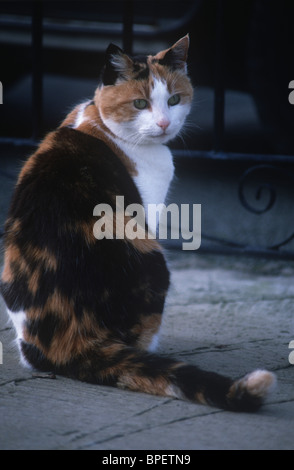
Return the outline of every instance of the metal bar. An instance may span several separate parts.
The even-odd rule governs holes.
[[[133,50],[133,31],[134,9],[134,4],[133,0],[125,0],[124,2],[123,19],[123,48],[126,53],[131,54],[132,54]]]
[[[174,157],[180,159],[186,158],[191,160],[195,159],[215,160],[240,162],[241,161],[248,162],[275,163],[287,163],[294,164],[294,157],[290,155],[260,154],[235,153],[233,152],[222,152],[194,150],[176,149],[171,149]]]
[[[38,145],[38,141],[31,138],[26,138],[8,137],[4,137],[0,136],[0,145],[8,145],[19,146],[30,147],[34,147]]]
[[[35,140],[40,137],[42,125],[43,103],[43,66],[42,62],[43,30],[43,5],[41,0],[33,2],[32,27],[32,93],[32,102],[33,120],[32,124],[33,128],[32,137]]]
[[[221,243],[218,246],[216,245],[213,246],[203,243],[199,249],[194,253],[201,254],[208,253],[212,253],[228,255],[238,255],[247,256],[262,257],[272,259],[279,259],[283,260],[294,261],[294,252],[288,251],[281,251],[273,249],[267,249],[258,246],[254,247],[254,246],[235,247],[231,245],[227,246]],[[174,240],[169,240],[165,241],[161,241],[162,245],[167,249],[182,250],[181,245],[182,241]],[[210,241],[210,236],[206,238]],[[204,235],[202,238],[205,239]]]
[[[266,155],[260,154],[235,153],[231,152],[221,152],[194,150],[176,149],[172,149],[173,156],[177,159],[203,159],[207,160],[236,161],[268,163],[288,163],[293,164],[294,160],[293,156],[287,155],[270,154]],[[39,145],[39,139],[30,139],[14,137],[4,137],[0,136],[0,145],[5,145],[24,146],[33,147]]]
[[[215,66],[215,76],[214,99],[214,149],[217,153],[223,149],[224,127],[225,90],[224,83],[224,9],[223,0],[218,0],[217,5],[216,31]]]
[[[58,21],[54,22],[54,19],[50,18],[50,20],[44,18],[43,27],[43,32],[54,33],[71,33],[87,35],[103,35],[108,34],[113,35],[121,35],[123,30],[121,23],[110,23],[106,20],[94,21],[89,20],[81,21],[69,17],[67,21],[66,18],[63,23]],[[136,37],[145,38],[162,38],[162,36],[175,32],[189,24],[193,16],[195,15],[201,4],[201,1],[194,1],[187,11],[183,11],[183,16],[176,19],[169,18],[165,18],[165,22],[158,25],[141,23],[133,24],[136,33]],[[0,19],[0,27],[7,28],[14,28],[18,31],[26,31],[31,29],[31,23],[28,17],[13,16],[9,15],[9,17],[2,15]]]

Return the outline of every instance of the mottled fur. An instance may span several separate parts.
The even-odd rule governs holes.
[[[97,218],[93,217],[93,208],[101,202],[109,204],[115,212],[115,197],[122,194],[126,205],[133,203],[163,202],[173,173],[172,159],[169,151],[163,144],[178,133],[189,110],[193,92],[186,70],[188,39],[187,35],[172,47],[153,56],[132,59],[112,44],[107,50],[105,66],[93,100],[77,106],[67,117],[59,128],[47,136],[23,167],[15,189],[5,229],[5,262],[2,277],[1,290],[16,328],[22,356],[25,362],[40,370],[53,372],[96,384],[104,384],[161,395],[177,397],[234,410],[253,409],[258,407],[273,381],[272,373],[258,370],[238,381],[209,372],[173,359],[159,356],[153,352],[162,318],[166,294],[169,286],[169,272],[159,243],[152,239],[95,239],[92,229]],[[180,96],[180,103],[172,107],[167,104],[167,99],[176,94]],[[140,111],[134,105],[134,100],[147,100],[146,109]]]

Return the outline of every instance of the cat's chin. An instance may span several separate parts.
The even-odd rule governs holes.
[[[157,136],[152,135],[144,139],[144,140],[142,143],[146,145],[159,144],[165,144],[176,137],[175,136],[174,134],[161,133],[163,134],[155,135]]]

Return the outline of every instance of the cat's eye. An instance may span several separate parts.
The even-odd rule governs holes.
[[[174,106],[178,104],[180,101],[180,95],[178,94],[174,94],[176,95],[171,96],[168,101],[168,105],[170,106]]]
[[[142,110],[146,108],[147,108],[148,104],[147,100],[143,99],[135,99],[134,101],[134,105],[137,109]]]

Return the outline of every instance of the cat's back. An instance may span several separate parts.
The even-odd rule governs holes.
[[[140,196],[126,168],[110,147],[102,140],[70,128],[62,127],[51,133],[47,136],[38,149],[26,162],[20,174],[11,203],[8,221],[17,218],[19,222],[31,224],[37,233],[54,225],[62,226],[70,221],[77,224],[82,221],[93,220],[93,210],[96,205],[102,202],[114,207],[115,194],[125,195],[126,201],[140,203]]]
[[[129,184],[129,175],[127,170],[109,146],[102,140],[86,134],[77,130],[65,127],[61,127],[47,136],[41,144],[37,151],[27,160],[21,172],[18,180],[17,189],[22,190],[29,186],[28,190],[32,193],[32,188],[37,189],[39,184],[41,193],[47,190],[54,192],[58,190],[71,191],[70,197],[73,197],[75,192],[80,195],[87,189],[89,195],[92,187],[99,185],[99,189],[110,188],[115,183],[117,186],[118,180],[123,188],[125,183]],[[100,195],[96,193],[96,202]],[[36,192],[33,197],[36,198]]]

